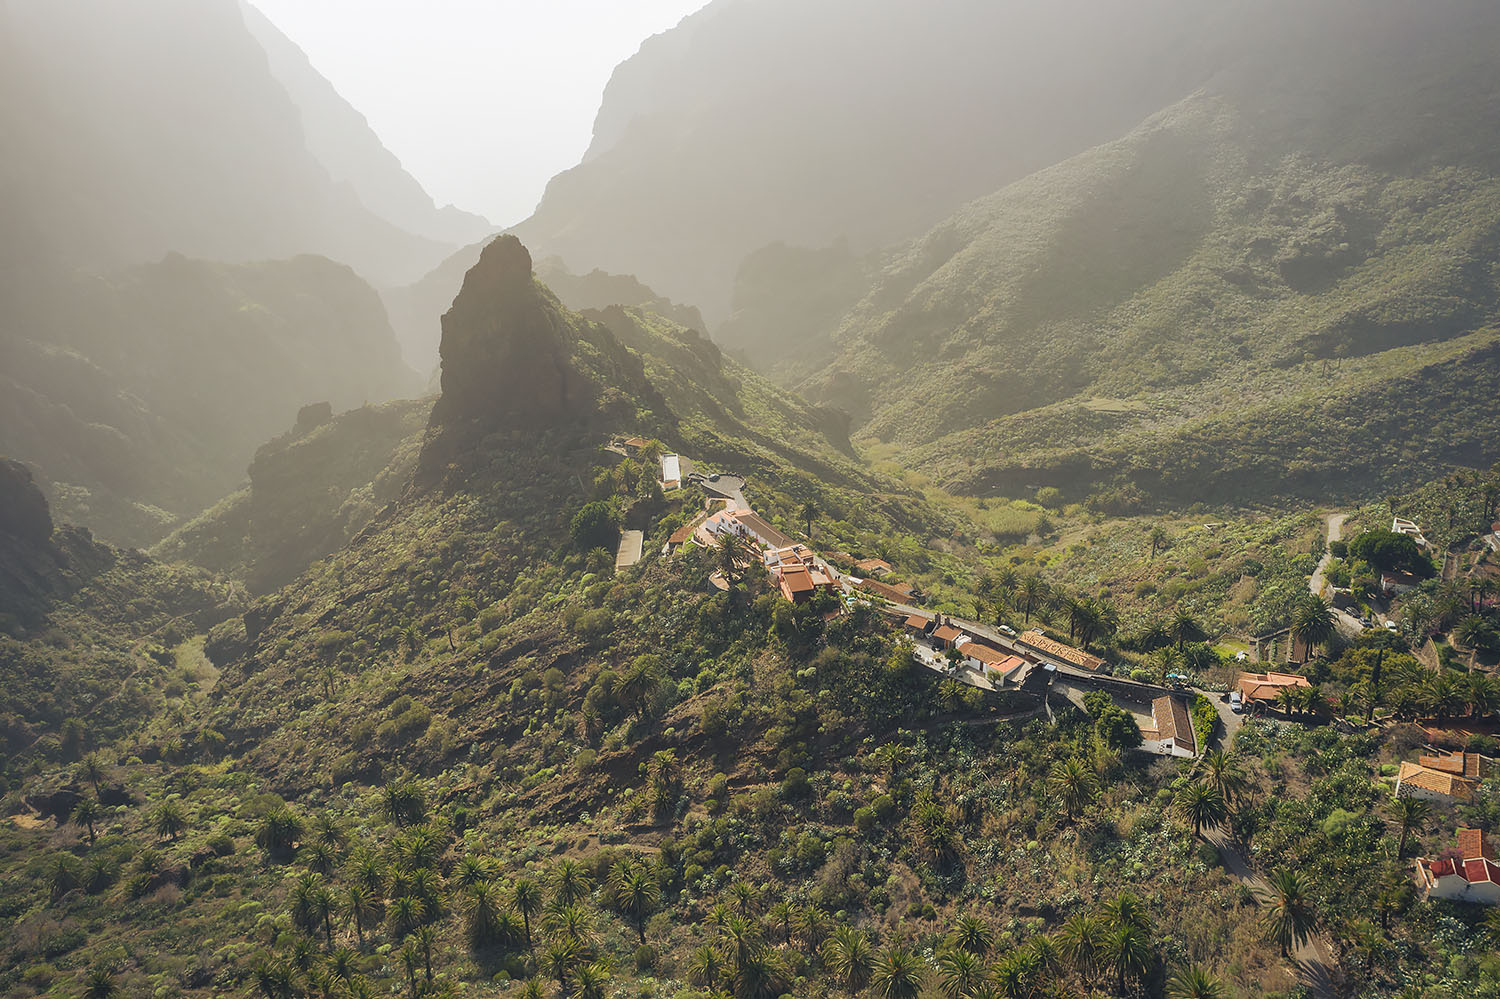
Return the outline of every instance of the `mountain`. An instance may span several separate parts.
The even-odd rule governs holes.
[[[652,39],[617,69],[605,92],[590,148],[577,166],[553,179],[534,215],[514,230],[542,256],[559,255],[571,269],[632,273],[665,296],[698,306],[715,326],[727,316],[736,272],[746,255],[774,242],[821,249],[844,237],[857,255],[917,235],[969,200],[1126,132],[1147,115],[1191,92],[1213,73],[1221,6],[1166,0],[1120,5],[1074,0],[1046,5],[902,0],[719,0]]]
[[[439,362],[438,352],[442,334],[440,317],[450,308],[466,274],[479,259],[488,240],[458,250],[420,280],[404,287],[381,291],[407,362],[420,371],[435,371]],[[561,302],[574,311],[605,308],[614,305],[645,309],[688,327],[705,331],[704,319],[695,307],[674,303],[629,274],[611,274],[597,270],[584,274],[574,274],[560,258],[552,257],[537,261],[535,272]]]
[[[421,384],[403,364],[377,293],[349,268],[315,256],[257,264],[216,264],[176,256],[101,276],[76,275],[14,300],[15,309],[0,332],[0,452],[32,464],[63,519],[89,525],[111,541],[146,546],[237,487],[257,447],[289,422],[303,405],[325,400],[342,409],[413,393]]]
[[[181,696],[184,677],[174,668],[172,649],[243,608],[232,587],[212,581],[203,571],[163,565],[137,552],[119,550],[95,540],[88,531],[66,524],[54,524],[49,506],[25,464],[0,458],[0,677],[0,751],[58,753],[74,759],[84,747],[131,733],[144,717],[162,709],[168,696]]]
[[[375,283],[404,284],[427,271],[456,245],[432,237],[455,221],[423,208],[424,197],[322,82],[261,24],[259,33],[272,42],[273,59],[248,27],[239,0],[145,0],[127,5],[98,0],[9,0],[0,11],[0,115],[9,151],[0,167],[0,215],[7,223],[8,252],[94,269],[153,261],[168,253],[236,262],[317,253],[350,264]],[[291,82],[286,86],[272,70],[273,62]],[[421,235],[401,228],[410,222],[420,226]]]
[[[248,470],[249,484],[174,531],[152,549],[152,554],[168,562],[193,564],[243,581],[252,593],[263,593],[287,584],[315,561],[343,546],[400,496],[410,478],[432,403],[428,400],[366,406],[334,416],[329,403],[304,407],[294,428],[258,448]]]
[[[909,460],[965,493],[1016,495],[1055,485],[1076,500],[1123,485],[1167,503],[1362,494],[1439,474],[1448,463],[1487,465],[1500,455],[1483,403],[1500,383],[1496,346],[1500,293],[1494,261],[1500,248],[1500,73],[1488,55],[1500,38],[1500,12],[1490,5],[1456,0],[1415,10],[1400,4],[1359,5],[1360,18],[1339,2],[1319,3],[1296,24],[1306,37],[1289,49],[1267,43],[1278,21],[1247,30],[1242,54],[1207,88],[1169,107],[1126,135],[977,200],[915,242],[884,258],[867,294],[814,349],[834,359],[802,385],[812,397],[854,413],[858,438],[894,443]]]
[[[284,87],[299,112],[308,149],[337,184],[348,185],[367,209],[407,232],[451,246],[469,245],[496,230],[485,218],[449,206],[440,209],[373,132],[364,116],[351,106],[311,64],[305,53],[251,4],[242,0],[240,8],[247,28],[265,52],[271,74]]]

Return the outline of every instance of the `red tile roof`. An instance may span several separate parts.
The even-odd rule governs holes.
[[[934,631],[932,635],[933,639],[946,643],[950,643],[963,636],[963,632],[951,625],[943,625]]]
[[[893,567],[887,562],[881,559],[875,558],[858,561],[854,565],[855,570],[862,572],[873,573],[887,572],[891,571]]]
[[[921,615],[916,614],[912,614],[904,621],[905,626],[919,630],[925,630],[932,622],[932,620]]]
[[[687,524],[680,527],[669,537],[669,544],[678,545],[686,543],[693,535],[695,531],[695,525],[691,524]]]
[[[1398,775],[1398,784],[1404,784],[1446,796],[1466,800],[1472,797],[1474,782],[1461,776],[1428,768],[1416,762],[1405,761],[1400,764]]]
[[[997,667],[1008,660],[1015,660],[1017,664],[1024,661],[1010,654],[997,650],[978,642],[971,641],[966,643],[961,647],[961,651],[967,656],[988,666]]]
[[[1238,684],[1242,696],[1247,700],[1275,700],[1283,689],[1294,687],[1311,688],[1311,682],[1301,675],[1273,672],[1264,673],[1241,673]]]
[[[1438,755],[1421,755],[1418,762],[1425,767],[1478,780],[1481,776],[1482,756],[1476,753],[1463,752]]]

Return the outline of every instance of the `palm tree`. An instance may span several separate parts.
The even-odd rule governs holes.
[[[557,981],[561,995],[567,995],[569,980],[575,969],[581,962],[578,943],[565,938],[559,938],[550,943],[543,954],[542,965],[546,972]]]
[[[591,878],[577,861],[565,858],[561,860],[553,867],[550,875],[551,885],[555,903],[560,907],[570,906],[589,895],[591,888]]]
[[[1224,992],[1222,984],[1199,965],[1192,965],[1178,968],[1167,981],[1165,993],[1167,999],[1222,999]]]
[[[992,928],[981,918],[972,914],[964,914],[957,919],[952,931],[951,938],[954,945],[979,957],[985,957],[994,943],[994,934]]]
[[[1166,546],[1168,539],[1167,532],[1159,525],[1153,525],[1149,533],[1148,537],[1150,544],[1150,560],[1153,561],[1161,548]]]
[[[1396,799],[1393,808],[1394,815],[1399,827],[1398,857],[1404,855],[1410,835],[1414,831],[1420,831],[1429,814],[1429,805],[1423,801],[1409,796]]]
[[[1176,809],[1191,825],[1195,837],[1200,836],[1204,827],[1215,827],[1225,822],[1228,817],[1228,808],[1222,793],[1215,784],[1188,783],[1181,788],[1175,798]]]
[[[812,538],[812,528],[814,520],[817,518],[820,512],[815,504],[811,501],[807,501],[801,507],[799,511],[799,517],[806,525],[809,542]]]
[[[1289,687],[1284,687],[1278,692],[1276,700],[1279,706],[1287,718],[1291,718],[1300,701],[1297,688]]]
[[[1025,618],[1025,623],[1029,624],[1030,615],[1047,595],[1048,587],[1038,574],[1032,573],[1022,577],[1019,584],[1021,600]]]
[[[363,948],[365,926],[377,924],[381,916],[378,898],[367,886],[357,883],[352,883],[346,886],[344,894],[344,909],[348,917],[354,924],[359,942]]]
[[[541,889],[535,881],[529,878],[521,878],[516,881],[513,888],[512,901],[515,908],[523,918],[528,952],[534,952],[531,924],[531,918],[541,910]]]
[[[112,973],[107,967],[96,967],[89,970],[84,977],[84,988],[83,993],[86,999],[111,999],[117,993],[118,988]]]
[[[500,935],[502,908],[495,891],[489,883],[479,882],[470,886],[468,897],[468,932],[471,942],[477,947],[483,947],[494,943]]]
[[[1298,607],[1294,614],[1292,628],[1292,633],[1304,646],[1304,664],[1314,648],[1325,646],[1333,639],[1337,632],[1332,613],[1327,604],[1320,598],[1309,594]]]
[[[311,894],[309,901],[311,914],[317,924],[321,924],[325,938],[325,947],[331,947],[332,917],[337,908],[332,891],[325,885],[319,885]]]
[[[451,876],[453,884],[462,890],[469,890],[479,885],[488,883],[491,878],[490,867],[485,858],[470,854],[466,854],[455,867]]]
[[[1243,768],[1236,759],[1219,748],[1207,750],[1202,758],[1202,776],[1218,789],[1226,803],[1233,803],[1243,794],[1249,783]]]
[[[1301,946],[1313,935],[1317,921],[1307,891],[1306,883],[1299,873],[1290,869],[1284,869],[1271,877],[1268,890],[1262,892],[1262,903],[1265,909],[1262,919],[1263,928],[1268,938],[1278,944],[1284,958],[1294,946]]]
[[[748,541],[733,531],[724,531],[717,536],[714,558],[715,566],[722,575],[731,589],[742,574],[741,569],[742,564],[754,558]]]
[[[98,754],[91,752],[84,757],[80,764],[81,776],[93,786],[96,798],[100,791],[100,784],[105,775],[105,766]]]
[[[176,841],[187,824],[186,818],[180,806],[177,802],[169,800],[164,802],[157,808],[153,821],[153,827],[160,838]]]
[[[72,815],[72,820],[76,825],[86,827],[89,843],[92,847],[96,841],[95,822],[99,819],[100,809],[96,798],[86,795],[79,800],[75,806]]]
[[[704,944],[693,951],[688,964],[688,978],[690,983],[697,986],[712,989],[716,987],[725,979],[727,972],[727,962],[722,951],[709,944]]]
[[[594,962],[578,968],[574,976],[575,991],[579,999],[605,999],[609,978],[607,966],[601,962]]]
[[[823,949],[825,963],[837,982],[852,995],[864,989],[870,982],[874,974],[875,957],[867,936],[846,925],[840,925],[826,943]]]
[[[1179,607],[1168,627],[1168,635],[1174,641],[1179,652],[1183,651],[1187,643],[1201,641],[1206,637],[1206,633],[1186,608]]]
[[[1109,934],[1106,941],[1106,953],[1109,965],[1115,972],[1118,993],[1125,995],[1127,980],[1143,978],[1153,965],[1155,957],[1148,935],[1141,927],[1133,924],[1116,926]]]
[[[1048,780],[1048,787],[1064,804],[1070,822],[1074,820],[1079,810],[1091,802],[1097,794],[1098,782],[1092,771],[1076,756],[1053,763]]]
[[[937,977],[939,993],[947,999],[959,999],[970,994],[985,979],[985,969],[980,959],[967,951],[959,949],[946,949],[939,954],[937,960],[938,973]]]
[[[1063,925],[1060,935],[1060,949],[1082,979],[1087,983],[1098,972],[1106,952],[1107,928],[1098,917],[1081,913],[1073,917]]]
[[[426,914],[427,910],[423,902],[416,897],[405,895],[396,899],[391,903],[389,911],[392,934],[399,939],[403,939],[417,928]]]
[[[895,945],[886,949],[877,960],[870,985],[878,999],[916,999],[922,989],[924,980],[921,960],[911,951],[903,946]]]
[[[656,879],[640,866],[635,866],[622,873],[612,886],[616,906],[637,928],[640,946],[645,946],[644,925],[660,904],[661,891]]]
[[[735,966],[741,965],[755,953],[764,948],[759,927],[754,923],[739,914],[730,914],[720,928],[720,933],[726,945],[729,958]]]
[[[416,974],[417,970],[421,965],[421,956],[420,952],[414,943],[407,943],[400,952],[399,957],[407,976],[410,995],[415,999],[418,994],[418,984]]]
[[[804,947],[809,953],[816,952],[828,937],[829,931],[828,917],[821,907],[814,903],[799,907],[794,913],[793,922],[796,933]]]
[[[1115,930],[1127,926],[1135,927],[1143,932],[1149,932],[1150,924],[1148,912],[1138,897],[1127,891],[1116,896],[1101,907],[1103,916],[1110,930]]]
[[[783,994],[790,985],[790,974],[779,958],[763,945],[735,964],[732,977],[734,994],[739,999],[772,999]]]

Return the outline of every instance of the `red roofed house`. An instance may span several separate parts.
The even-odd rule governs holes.
[[[854,563],[854,570],[862,575],[885,575],[893,572],[893,567],[886,561],[876,558],[871,558]]]
[[[904,628],[915,638],[925,638],[935,624],[934,620],[919,614],[912,614],[905,619]]]
[[[836,589],[836,581],[830,573],[816,561],[809,549],[800,545],[790,545],[768,551],[763,559],[784,598],[793,603],[803,603],[809,600],[818,589]]]
[[[1306,678],[1299,675],[1274,672],[1264,673],[1241,673],[1238,682],[1239,689],[1243,698],[1247,703],[1255,701],[1274,703],[1283,689],[1299,687],[1310,688],[1312,683]]]
[[[992,680],[1002,684],[1013,679],[1029,664],[1026,660],[1014,655],[1002,652],[982,643],[970,640],[961,643],[958,647],[960,652],[965,658],[965,664],[972,669],[991,676]]]
[[[1164,755],[1186,758],[1195,758],[1199,753],[1189,711],[1182,700],[1171,696],[1162,696],[1153,700],[1152,707],[1154,734],[1149,730],[1141,732],[1144,738],[1157,740],[1158,751]]]
[[[944,650],[956,648],[961,639],[968,637],[961,630],[949,623],[942,623],[932,633],[932,638],[934,645]]]
[[[1416,863],[1418,881],[1425,893],[1432,897],[1490,905],[1500,905],[1500,866],[1495,861],[1495,853],[1486,840],[1482,831],[1477,829],[1460,829],[1457,834],[1458,848],[1435,860],[1419,858]]]

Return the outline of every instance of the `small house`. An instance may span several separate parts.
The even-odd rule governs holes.
[[[1438,859],[1417,858],[1416,866],[1417,878],[1422,891],[1430,897],[1488,905],[1500,905],[1500,869],[1494,850],[1487,841],[1482,830],[1460,828],[1457,835],[1457,850],[1447,851]]]
[[[1443,804],[1472,800],[1478,785],[1478,780],[1448,771],[1427,766],[1418,761],[1403,761],[1399,766],[1395,794],[1396,798],[1411,797]]]
[[[1195,758],[1199,753],[1190,713],[1183,700],[1170,696],[1161,696],[1152,701],[1152,711],[1154,733],[1143,730],[1142,734],[1145,739],[1155,739],[1160,754],[1184,758]]]

